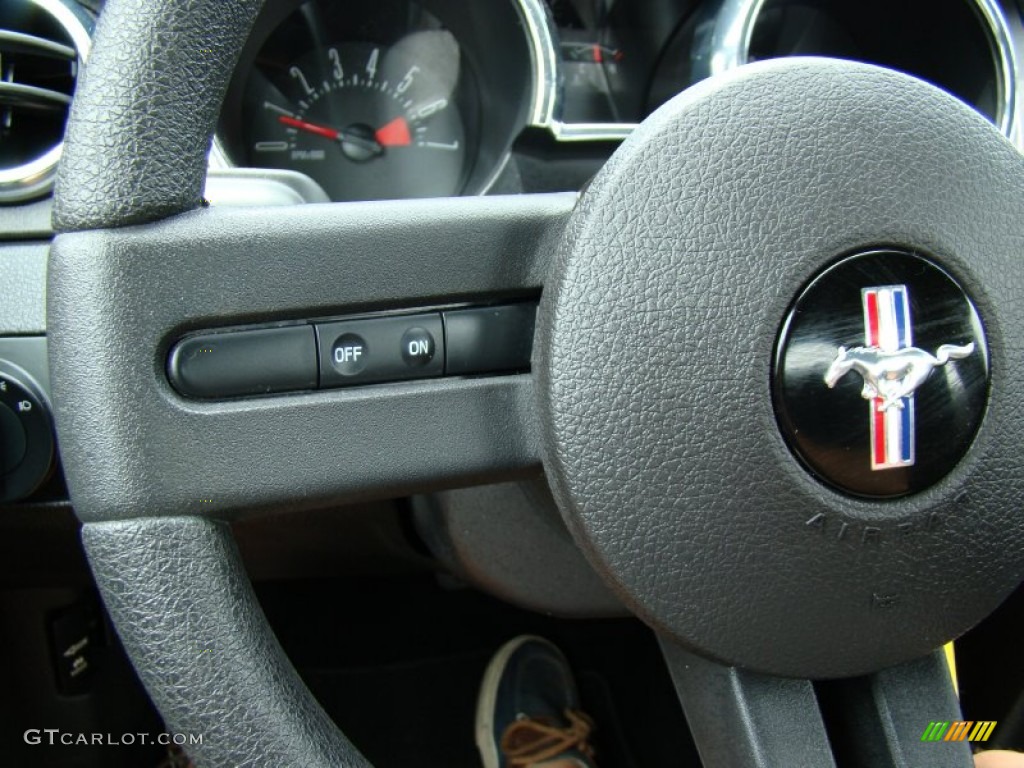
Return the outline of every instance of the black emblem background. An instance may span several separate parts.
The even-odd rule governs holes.
[[[803,290],[783,324],[775,356],[773,378],[775,408],[781,430],[792,450],[818,478],[847,492],[868,497],[895,497],[923,490],[950,472],[969,447],[984,415],[988,392],[989,357],[982,322],[972,302],[949,275],[924,258],[895,251],[876,251],[845,258],[824,272]],[[861,290],[866,287],[905,284],[909,292],[914,345],[934,355],[940,345],[975,343],[975,351],[968,357],[936,368],[915,393],[916,463],[910,467],[871,471],[869,402],[860,396],[863,378],[851,370],[830,390],[823,379],[840,346],[864,346],[864,319]]]

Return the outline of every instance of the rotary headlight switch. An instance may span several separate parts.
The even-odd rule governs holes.
[[[0,503],[13,502],[29,496],[47,479],[53,466],[54,448],[54,435],[47,402],[40,387],[26,372],[10,363],[0,361]]]

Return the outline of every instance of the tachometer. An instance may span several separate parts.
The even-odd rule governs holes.
[[[374,0],[365,3],[334,0],[266,0],[242,51],[224,100],[216,135],[217,156],[230,166],[297,171],[313,179],[336,201],[435,197],[517,191],[522,183],[518,166],[510,161],[513,142],[541,104],[535,61],[547,60],[533,51],[527,19],[535,19],[540,0]]]
[[[290,15],[264,42],[246,79],[236,154],[241,150],[246,165],[297,170],[315,179],[333,200],[363,200],[456,195],[462,191],[468,173],[467,132],[461,105],[474,106],[473,90],[456,38],[416,2],[389,0],[381,5],[400,8],[407,23],[397,29],[347,29],[334,22],[333,9],[322,0],[309,0]]]
[[[311,52],[286,66],[287,79],[267,77],[258,71],[250,80],[245,107],[250,114],[249,150],[260,166],[295,168],[313,177],[334,200],[375,199],[455,194],[459,190],[465,156],[464,129],[453,95],[459,69],[459,49],[453,37],[447,31],[421,31],[407,36],[392,48],[366,43],[344,43]]]

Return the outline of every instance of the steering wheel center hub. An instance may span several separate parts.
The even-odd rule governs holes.
[[[595,566],[633,611],[678,642],[723,661],[776,674],[817,677],[859,674],[926,653],[986,615],[1021,579],[1021,544],[1007,540],[1017,521],[1000,500],[1022,486],[1005,419],[1021,423],[1021,409],[1011,408],[1020,363],[1002,356],[1001,329],[1022,326],[1020,302],[1011,299],[1003,276],[1015,268],[1024,218],[1015,214],[1024,186],[1021,158],[990,124],[943,92],[904,75],[851,62],[799,59],[761,63],[692,88],[658,111],[622,146],[582,197],[567,230],[540,313],[538,371],[546,470],[566,521]],[[891,350],[900,370],[876,371],[877,407],[916,409],[920,431],[913,467],[896,450],[897,469],[871,470],[869,406],[861,397],[871,373],[846,380],[830,370],[845,345],[887,352],[890,339],[865,339],[862,289],[882,289],[889,308],[900,285],[921,347],[905,334]],[[814,414],[799,392],[813,380],[818,398],[840,397],[830,418],[853,407],[856,436],[819,424],[832,443],[811,447]],[[831,314],[820,282],[843,284],[841,254],[888,251],[863,258],[853,295]],[[929,355],[933,381],[911,385],[906,359],[912,346]],[[809,344],[814,345],[809,379],[790,380]],[[942,433],[942,416],[954,414],[957,434]],[[987,398],[990,359],[993,397]],[[808,331],[829,327],[828,338]]]
[[[779,426],[791,448],[813,475],[845,492],[871,498],[894,498],[925,490],[950,472],[967,451],[983,417],[988,395],[988,349],[981,319],[973,303],[953,278],[923,257],[889,249],[854,255],[828,268],[803,290],[786,317],[775,354],[773,392]]]

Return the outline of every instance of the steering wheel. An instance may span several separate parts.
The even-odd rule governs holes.
[[[756,64],[688,89],[645,121],[583,193],[224,210],[201,204],[206,154],[230,73],[260,5],[259,0],[108,0],[73,108],[56,194],[54,243],[49,265],[48,320],[55,417],[67,480],[91,566],[119,636],[170,730],[205,735],[194,756],[203,765],[359,766],[368,764],[319,707],[281,651],[253,595],[226,522],[255,511],[297,509],[524,476],[543,467],[568,528],[592,565],[627,607],[655,629],[705,765],[835,765],[813,680],[859,677],[858,692],[842,709],[880,764],[969,765],[966,742],[921,742],[928,720],[959,720],[958,705],[937,649],[991,612],[1024,577],[1023,355],[1024,319],[1024,160],[990,124],[952,97],[908,76],[851,62],[799,59]],[[221,401],[185,400],[167,383],[167,352],[188,331],[541,295],[531,374],[459,377]]]

